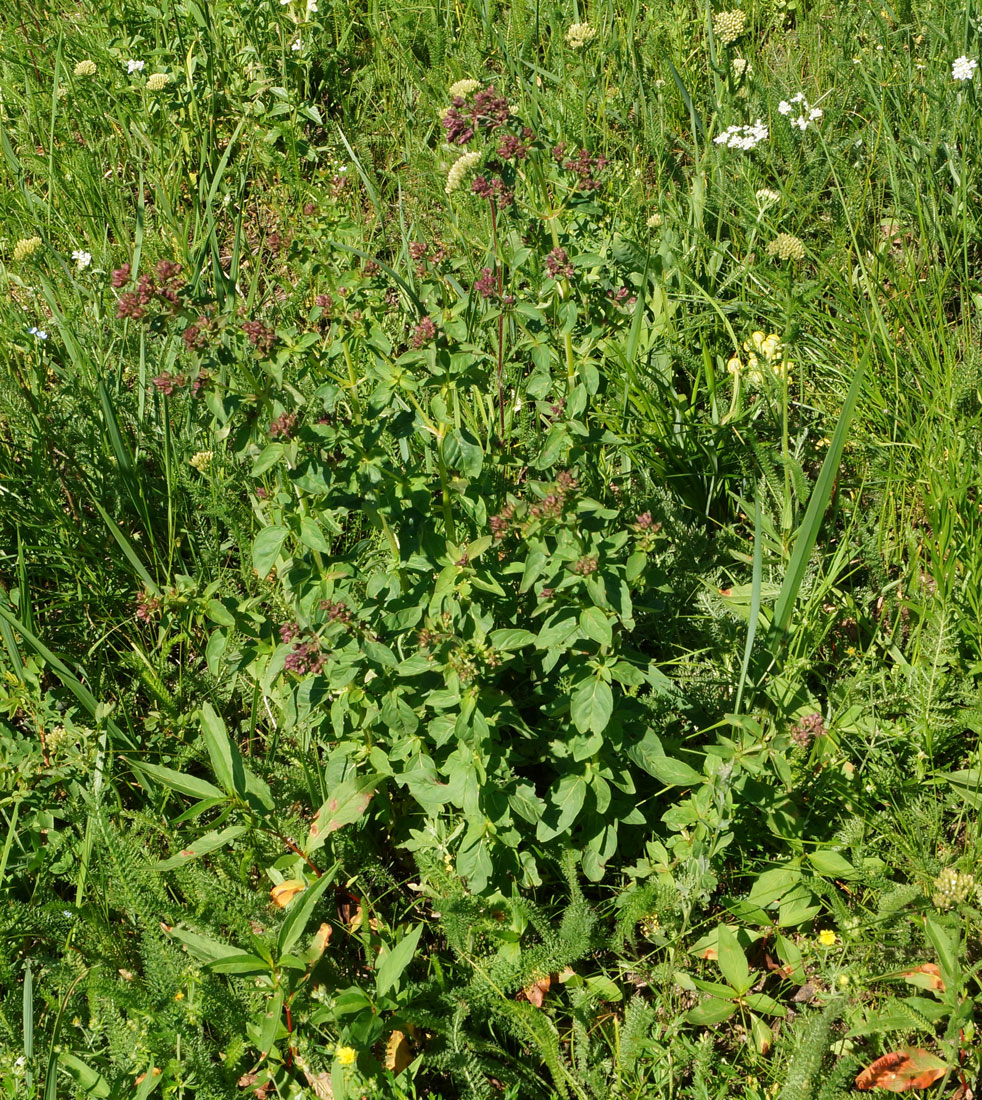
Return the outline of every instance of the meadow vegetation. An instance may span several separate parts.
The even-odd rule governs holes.
[[[729,10],[692,0],[370,0],[19,0],[0,14],[0,1098],[571,1100],[826,1100],[875,1087],[911,1087],[969,1100],[979,1068],[982,759],[982,504],[979,497],[982,271],[979,21],[972,7],[943,0],[744,0]]]

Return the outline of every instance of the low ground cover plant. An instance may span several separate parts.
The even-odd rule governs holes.
[[[973,471],[979,428],[976,13],[938,0],[869,8],[764,0],[735,7],[528,3],[358,7],[341,1],[85,3],[67,11],[30,3],[0,17],[2,364],[0,371],[0,1090],[3,1096],[642,1098],[797,1100],[882,1089],[971,1098],[978,1073],[975,1032],[982,883],[977,882],[981,525]]]

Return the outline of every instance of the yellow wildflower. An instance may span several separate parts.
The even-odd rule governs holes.
[[[357,1053],[354,1048],[347,1046],[338,1046],[335,1051],[335,1057],[339,1064],[346,1067],[354,1064],[357,1059]]]
[[[827,929],[823,929],[818,934],[818,942],[823,946],[829,947],[834,946],[837,942],[837,937],[834,931]]]

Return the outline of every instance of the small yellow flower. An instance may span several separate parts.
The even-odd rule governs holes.
[[[74,75],[77,77],[90,77],[96,75],[97,68],[94,62],[88,59],[85,59],[78,62],[74,68]]]
[[[179,990],[174,996],[174,1001],[179,1002],[183,1000],[185,996],[183,992]]]
[[[823,946],[829,947],[834,946],[837,942],[837,936],[834,931],[827,929],[823,929],[818,934],[818,942]]]
[[[17,241],[13,250],[13,258],[15,262],[19,262],[32,256],[39,251],[42,247],[43,242],[39,236],[35,236],[28,238],[23,238]]]
[[[844,974],[840,974],[837,979],[837,983],[840,988],[846,988],[850,983],[850,979],[848,975]]]
[[[346,1067],[354,1064],[357,1059],[357,1053],[354,1048],[347,1046],[338,1046],[335,1051],[335,1057],[339,1064]]]

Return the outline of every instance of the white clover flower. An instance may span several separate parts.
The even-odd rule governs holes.
[[[302,42],[299,36],[297,39],[295,39],[291,45],[291,51],[296,52],[300,51],[302,48]]]
[[[163,90],[171,81],[171,75],[162,71],[151,75],[147,80],[146,86],[148,91],[155,92]]]
[[[959,81],[968,81],[972,80],[978,66],[978,60],[963,55],[955,60],[952,64],[952,79]]]
[[[83,59],[77,63],[73,70],[76,77],[90,77],[95,75],[97,71],[97,67],[93,61],[89,59]]]
[[[127,63],[127,70],[128,74],[132,74],[135,72],[142,72],[145,67],[145,62],[141,60],[129,59]]]
[[[76,249],[71,253],[71,257],[76,263],[77,268],[81,270],[87,267],[91,264],[92,257],[90,253],[80,249]]]
[[[471,151],[460,156],[449,169],[445,189],[446,194],[450,194],[458,189],[469,171],[481,161],[481,153],[477,151]]]
[[[44,331],[33,325],[29,330],[29,334],[33,335],[38,340],[42,341],[47,340],[48,336],[47,332]]]
[[[767,140],[769,135],[768,129],[763,123],[761,119],[757,119],[754,124],[731,126],[714,138],[714,143],[730,148],[734,148],[746,151],[752,150],[760,143]]]

